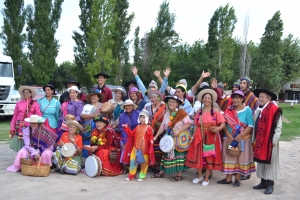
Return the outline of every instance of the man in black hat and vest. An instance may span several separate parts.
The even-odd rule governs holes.
[[[67,88],[73,87],[71,86],[77,86],[80,90],[80,85],[81,85],[78,81],[71,79],[70,79],[66,82]],[[70,99],[69,97],[69,93],[70,92],[66,91],[61,95],[59,100],[61,104],[62,104]],[[80,93],[78,98],[83,102],[85,102],[86,96],[84,93]]]
[[[111,77],[107,74],[103,72],[101,72],[99,73],[95,75],[94,74],[94,79],[95,77],[98,81],[98,84],[97,84],[92,87],[92,91],[97,91],[103,94],[105,98],[104,99],[103,103],[108,101],[109,100],[113,98],[111,89],[106,86],[105,83],[107,78],[109,78]]]
[[[253,189],[265,189],[264,194],[271,194],[274,189],[274,180],[280,178],[279,165],[279,140],[282,130],[282,109],[278,107],[274,101],[277,99],[277,95],[267,89],[255,89],[254,92],[255,96],[259,98],[259,106],[256,110],[254,114],[255,125],[254,126],[252,138],[254,145],[253,152],[254,150],[254,159],[257,163],[257,171],[256,173],[259,178],[261,178],[261,182],[256,186],[253,187]]]

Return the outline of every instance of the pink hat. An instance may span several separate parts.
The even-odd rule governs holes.
[[[243,99],[245,99],[244,94],[241,90],[236,90],[235,92],[231,94],[231,98],[233,95],[238,95],[243,97]]]

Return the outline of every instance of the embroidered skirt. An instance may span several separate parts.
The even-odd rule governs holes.
[[[168,158],[168,153],[164,153],[162,156],[160,168],[160,170],[165,170],[163,171],[167,174],[169,174],[185,170],[185,169],[189,169],[188,168],[185,164],[187,152],[185,152],[179,153],[178,151],[174,150],[174,157],[172,158]]]
[[[59,148],[55,153],[53,160],[53,162],[56,166],[58,170],[62,173],[78,174],[81,168],[81,156],[74,156],[69,158],[65,158],[61,155],[60,150]]]

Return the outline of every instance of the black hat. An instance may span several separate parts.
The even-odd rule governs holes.
[[[135,79],[133,79],[125,83],[125,87],[130,87],[128,86],[132,83],[136,85],[137,85],[137,83]]]
[[[178,98],[178,97],[174,95],[175,96],[170,95],[166,97],[165,96],[164,102],[167,103],[169,99],[173,99],[177,101],[179,104],[179,105],[183,105],[185,103],[183,101]]]
[[[73,79],[68,79],[68,81],[64,83],[66,84],[71,83],[75,83],[80,89],[80,85],[82,85],[77,81]]]
[[[272,100],[276,100],[277,99],[277,95],[268,89],[255,89],[253,93],[254,93],[257,98],[259,98],[259,94],[261,93],[265,93],[269,95],[269,97],[270,95]]]
[[[43,85],[43,89],[45,92],[45,88],[48,87],[52,90],[56,91],[55,90],[55,89],[53,85],[52,84],[48,84],[44,86]]]
[[[92,77],[97,78],[100,76],[103,76],[105,78],[110,78],[110,76],[104,72],[100,72]]]

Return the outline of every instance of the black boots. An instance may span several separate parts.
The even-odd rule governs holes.
[[[266,187],[267,185],[265,192],[264,190],[264,194],[272,194],[274,190],[274,181],[270,180],[266,180]]]
[[[251,175],[252,174],[246,176],[242,175],[241,177],[241,180],[245,180],[250,179]]]
[[[266,189],[267,185],[266,187],[266,180],[265,179],[261,179],[261,181],[258,185],[253,187],[253,189]]]

